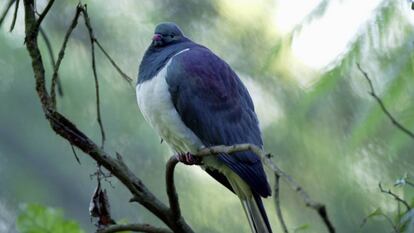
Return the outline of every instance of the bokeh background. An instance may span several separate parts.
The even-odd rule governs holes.
[[[379,192],[377,183],[381,182],[409,201],[414,194],[411,188],[392,188],[394,181],[405,174],[412,175],[414,158],[414,141],[391,124],[368,92],[369,86],[355,65],[359,63],[367,71],[376,89],[388,108],[402,124],[414,130],[414,92],[413,69],[414,14],[407,0],[313,0],[305,1],[273,0],[211,0],[207,1],[187,0],[103,1],[86,1],[96,37],[125,72],[136,80],[138,65],[151,38],[155,25],[162,21],[173,21],[180,25],[187,36],[208,47],[231,65],[245,82],[254,100],[263,133],[266,150],[274,154],[274,161],[285,171],[295,178],[314,199],[325,203],[338,232],[391,232],[391,226],[382,218],[372,218],[361,228],[362,219],[380,206],[383,212],[392,216],[397,209],[397,204],[389,197]],[[38,203],[63,210],[66,217],[77,221],[86,232],[92,232],[94,228],[88,214],[89,201],[97,182],[89,177],[96,169],[95,162],[78,150],[81,166],[76,162],[69,144],[52,131],[43,114],[36,94],[30,60],[24,45],[23,9],[21,5],[15,31],[8,33],[12,12],[8,15],[0,31],[0,232],[16,232],[15,220],[24,203]],[[171,153],[167,147],[145,122],[137,107],[134,90],[120,76],[98,49],[97,63],[101,89],[102,117],[107,136],[106,151],[121,153],[128,164],[153,192],[162,200],[166,200],[164,177],[165,164]],[[207,233],[222,232],[249,232],[247,221],[237,198],[197,167],[179,166],[175,175],[184,216],[197,232]],[[95,109],[95,97],[88,35],[81,19],[70,39],[60,71],[64,95],[58,99],[58,109],[98,143],[100,138]],[[291,231],[301,228],[300,232],[325,232],[324,227],[312,210],[305,207],[301,199],[282,182],[281,201],[286,221]],[[141,206],[128,203],[129,193],[114,179],[110,179],[113,186],[104,184],[108,192],[114,219],[129,222],[144,222],[159,225],[163,224]],[[49,36],[56,55],[79,1],[56,1],[42,26]],[[279,230],[272,199],[267,199],[265,205],[275,232]],[[48,77],[51,77],[51,66],[44,41],[39,38]],[[38,12],[44,8],[46,1],[37,0]],[[0,9],[4,9],[6,2],[1,0]],[[273,176],[268,172],[269,178],[273,184]]]

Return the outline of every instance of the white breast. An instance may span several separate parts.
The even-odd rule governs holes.
[[[138,105],[146,121],[152,126],[176,153],[195,152],[203,145],[201,141],[182,121],[172,102],[165,77],[166,77],[168,67],[174,57],[190,49],[185,49],[174,55],[161,70],[157,73],[155,77],[137,85],[136,90]]]

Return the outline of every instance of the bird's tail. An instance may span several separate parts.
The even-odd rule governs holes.
[[[258,194],[253,194],[253,195],[246,199],[242,199],[241,202],[248,219],[252,232],[253,233],[272,233],[272,231],[265,211],[261,198]]]

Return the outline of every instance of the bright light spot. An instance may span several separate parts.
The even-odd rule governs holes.
[[[262,19],[266,11],[271,11],[271,9],[267,3],[269,1],[263,0],[252,1],[250,0],[221,0],[219,6],[222,14],[231,19],[237,22],[249,23],[256,24]]]
[[[302,1],[298,0],[294,1],[290,0],[278,0],[276,7],[276,14],[273,15],[273,21],[279,31],[283,33],[287,33],[291,31],[296,25],[300,23],[303,19],[312,9],[316,7],[321,0],[312,0]]]
[[[302,29],[298,36],[293,40],[292,51],[295,57],[301,60],[304,64],[316,69],[320,69],[324,67],[334,60],[337,56],[346,51],[349,42],[353,39],[361,25],[366,22],[374,9],[382,0],[367,0],[363,1],[357,0],[349,0],[345,1],[336,1],[331,4],[323,17]]]

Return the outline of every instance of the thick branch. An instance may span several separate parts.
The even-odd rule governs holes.
[[[57,112],[51,111],[46,114],[54,131],[66,139],[85,153],[89,155],[112,174],[120,180],[131,193],[136,201],[141,204],[163,221],[173,230],[177,232],[192,232],[192,231],[182,218],[180,222],[174,221],[174,216],[172,216],[169,208],[160,201],[152,194],[138,177],[134,175],[132,171],[127,167],[120,156],[114,159],[94,143],[85,135],[72,123],[59,113]]]
[[[38,47],[37,37],[38,33],[38,27],[36,27],[36,22],[34,8],[34,4],[33,0],[24,0],[25,16],[25,34],[26,36],[25,41],[26,47],[29,53],[32,60],[32,66],[35,78],[36,90],[39,96],[45,114],[48,108],[52,107],[50,103],[50,98],[45,86],[45,73],[42,58],[40,51]]]
[[[409,129],[405,127],[395,119],[389,111],[388,111],[380,97],[376,94],[374,87],[371,80],[366,72],[361,68],[360,64],[357,63],[357,66],[360,71],[366,79],[370,87],[370,89],[369,94],[375,99],[382,110],[395,126],[403,132],[410,137],[414,139],[414,132],[410,131]]]
[[[151,233],[173,233],[172,231],[168,230],[169,229],[155,227],[148,224],[126,224],[124,225],[113,225],[97,230],[97,232],[95,233],[112,233],[124,231],[142,232]]]
[[[174,182],[174,171],[175,167],[179,161],[178,160],[175,156],[172,156],[167,163],[166,168],[166,186],[169,203],[172,214],[175,218],[175,220],[178,220],[181,216],[181,212],[179,204],[179,199],[176,190]]]

